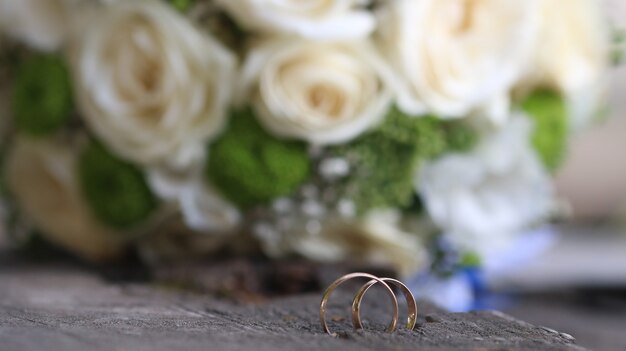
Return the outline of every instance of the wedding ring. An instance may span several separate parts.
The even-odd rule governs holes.
[[[338,286],[347,281],[356,278],[368,278],[373,281],[382,285],[388,293],[393,303],[393,318],[387,329],[388,332],[392,333],[397,329],[398,313],[398,305],[397,300],[393,291],[382,279],[370,274],[364,273],[351,273],[343,276],[334,281],[326,290],[323,295],[320,305],[320,318],[322,329],[327,333],[333,336],[337,336],[337,334],[330,331],[326,321],[326,310],[329,299],[332,293]],[[354,323],[354,316],[353,319],[353,329],[361,329],[360,317],[358,325]],[[360,303],[360,298],[358,302]],[[358,311],[357,316],[358,318]]]
[[[417,321],[417,305],[413,295],[406,285],[396,279],[388,278],[379,278],[386,283],[391,283],[401,290],[405,297],[408,309],[407,328],[409,330],[413,330]],[[380,281],[372,279],[369,282],[362,286],[355,296],[352,305],[352,321],[355,329],[363,329],[360,313],[360,305],[365,294],[369,289],[371,287]]]

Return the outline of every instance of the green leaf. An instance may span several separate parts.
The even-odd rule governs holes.
[[[459,265],[463,267],[480,267],[482,263],[482,259],[481,259],[480,255],[474,252],[467,252],[462,255],[462,256],[459,262]]]

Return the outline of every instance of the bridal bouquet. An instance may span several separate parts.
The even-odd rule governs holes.
[[[444,271],[467,265],[480,265],[481,256],[507,248],[519,235],[553,218],[557,208],[550,177],[564,159],[570,135],[602,113],[612,41],[599,4],[592,0],[314,0],[310,1],[242,0],[0,0],[0,121],[5,232],[18,243],[35,234],[89,261],[109,261],[133,249],[147,260],[166,260],[195,255],[260,252],[272,259],[295,256],[323,262],[350,261],[390,265],[406,276],[421,271]]]

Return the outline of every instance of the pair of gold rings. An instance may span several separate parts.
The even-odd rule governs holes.
[[[328,302],[331,295],[334,290],[343,283],[354,278],[366,278],[370,280],[361,287],[354,297],[351,308],[352,312],[352,322],[354,330],[364,329],[361,319],[361,302],[365,294],[369,288],[376,284],[380,284],[390,296],[393,306],[393,318],[386,330],[391,333],[397,331],[398,313],[398,303],[394,292],[388,284],[396,286],[404,294],[408,308],[407,329],[412,331],[415,326],[417,318],[417,305],[413,295],[406,285],[396,279],[388,278],[380,278],[367,273],[350,273],[339,278],[329,285],[323,295],[320,305],[320,318],[322,329],[327,333],[333,336],[337,336],[335,332],[331,332],[326,321],[326,311]]]

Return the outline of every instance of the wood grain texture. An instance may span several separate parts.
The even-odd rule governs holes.
[[[357,333],[350,330],[347,307],[351,298],[351,291],[338,291],[330,305],[329,314],[333,328],[343,331],[341,338],[333,338],[321,332],[318,319],[319,293],[277,298],[254,304],[238,304],[201,294],[194,294],[153,284],[108,282],[92,272],[73,265],[40,265],[16,264],[10,262],[0,262],[0,350],[17,350],[135,350],[139,351],[174,350],[300,350],[427,350],[581,350],[568,335],[537,327],[497,312],[483,312],[464,314],[445,313],[421,302],[419,327],[411,332],[401,329],[395,335],[382,332],[389,316],[389,300],[383,295],[379,298],[375,291],[364,300],[364,319],[371,330]]]

